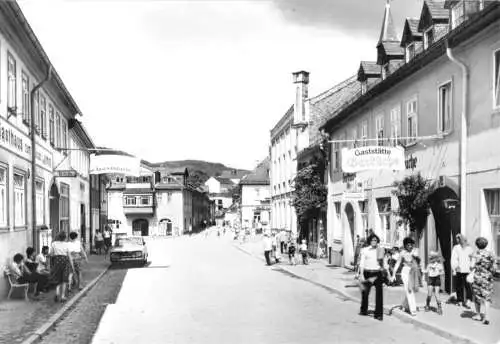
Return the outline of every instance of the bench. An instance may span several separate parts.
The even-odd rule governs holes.
[[[6,276],[10,286],[10,289],[8,293],[7,299],[10,299],[12,294],[13,290],[16,289],[24,288],[24,297],[26,301],[29,301],[28,294],[28,292],[30,287],[30,283],[29,282],[20,284],[16,282],[11,274],[9,274],[7,270],[4,270],[4,275]],[[32,283],[34,284],[34,288],[36,289],[36,284],[38,283]]]

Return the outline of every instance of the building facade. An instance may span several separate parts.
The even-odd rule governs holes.
[[[270,156],[270,171],[271,205],[271,226],[273,229],[284,230],[297,234],[297,219],[295,210],[291,204],[291,199],[293,192],[292,182],[295,176],[297,169],[297,153],[309,145],[308,126],[309,121],[308,114],[306,110],[306,100],[308,96],[309,73],[304,71],[293,73],[293,80],[295,87],[295,102],[278,122],[271,131]]]
[[[342,242],[343,264],[351,265],[356,236],[364,237],[366,229],[371,228],[380,235],[383,244],[388,247],[401,245],[402,238],[408,234],[407,228],[398,225],[393,211],[399,204],[393,194],[393,182],[417,173],[434,182],[436,189],[430,199],[431,212],[419,246],[425,262],[430,250],[439,250],[445,259],[446,290],[451,291],[450,257],[454,234],[463,233],[472,243],[479,235],[488,238],[490,249],[500,256],[499,213],[500,185],[498,177],[500,171],[495,162],[500,158],[500,151],[494,143],[498,132],[500,108],[500,3],[477,1],[451,1],[441,2],[425,1],[419,18],[408,19],[398,47],[388,4],[378,46],[378,62],[361,63],[358,77],[362,87],[362,92],[334,113],[323,127],[334,141],[331,157],[329,211],[334,219],[329,225],[336,241]],[[401,145],[405,151],[405,171],[365,171],[354,174],[343,173],[341,163],[341,149],[359,147],[366,145]],[[464,77],[463,70],[468,70],[468,76]],[[378,67],[381,73],[373,72]]]
[[[241,224],[242,228],[257,230],[267,229],[270,225],[270,210],[269,169],[269,158],[265,158],[253,171],[242,178],[239,184],[241,192],[240,201],[240,208]]]

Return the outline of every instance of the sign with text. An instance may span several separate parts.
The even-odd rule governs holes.
[[[126,155],[112,154],[100,154],[98,155],[92,154],[90,158],[90,174],[123,174],[129,176],[140,176],[141,167],[140,164],[140,159],[130,156]]]
[[[348,173],[353,173],[366,170],[405,170],[405,162],[404,149],[400,147],[366,146],[368,147],[363,147],[351,149],[343,148],[342,151],[342,171]]]
[[[75,170],[57,170],[55,171],[54,172],[54,176],[57,177],[62,177],[73,178],[77,177],[77,171]]]
[[[12,152],[31,162],[32,147],[30,138],[5,119],[0,116],[0,147]],[[37,143],[36,148],[35,156],[37,164],[51,170],[53,161],[52,154],[47,150]]]

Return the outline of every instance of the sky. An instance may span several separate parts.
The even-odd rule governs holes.
[[[81,110],[83,123],[96,145],[123,150],[151,162],[191,159],[219,162],[231,167],[251,169],[268,155],[271,130],[295,100],[291,74],[302,69],[310,72],[309,95],[317,95],[356,73],[361,60],[375,60],[377,42],[383,17],[385,0],[178,0],[18,0],[22,10],[57,71]],[[423,0],[392,0],[392,12],[400,36],[402,31],[405,17],[419,17]]]

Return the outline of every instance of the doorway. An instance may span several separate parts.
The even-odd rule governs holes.
[[[160,221],[160,235],[171,236],[172,234],[172,221],[169,219],[163,219],[161,220]]]
[[[136,219],[138,220],[134,220],[132,225],[133,231],[133,235],[148,236],[149,234],[149,224],[147,220],[145,219]]]
[[[435,222],[436,233],[443,258],[444,258],[445,278],[445,289],[447,293],[452,293],[452,288],[451,253],[454,243],[455,236],[460,233],[460,205],[457,194],[450,187],[443,187],[436,190],[429,198],[430,203]]]
[[[49,199],[50,201],[49,209],[50,213],[50,227],[52,231],[52,238],[56,238],[55,237],[59,231],[59,203],[60,195],[56,184],[54,183],[53,183],[50,189]]]
[[[350,232],[351,236],[351,242],[354,250],[356,242],[355,244],[355,233],[354,218],[355,216],[353,207],[351,203],[347,203],[345,207],[345,211],[349,225]]]

